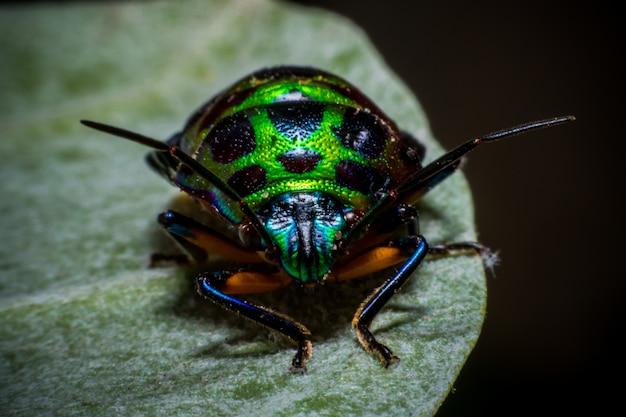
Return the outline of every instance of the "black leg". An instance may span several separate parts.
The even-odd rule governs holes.
[[[219,272],[217,273],[203,273],[197,277],[197,284],[198,292],[203,296],[219,305],[229,311],[234,312],[283,334],[297,343],[298,347],[297,351],[292,361],[290,371],[294,373],[302,373],[306,371],[305,363],[311,356],[312,346],[311,348],[310,332],[307,328],[284,315],[262,306],[258,306],[242,300],[233,297],[224,293],[219,290],[232,275],[232,273]]]
[[[212,254],[221,256],[227,259],[231,259],[245,263],[262,263],[263,261],[257,254],[254,248],[250,249],[245,248],[225,238],[223,234],[207,225],[201,223],[184,215],[172,210],[168,210],[159,215],[157,221],[163,228],[193,260],[199,263],[205,262],[208,258],[208,254]]]
[[[201,263],[207,261],[207,252],[199,245],[195,243],[198,234],[196,230],[201,230],[207,227],[186,216],[172,210],[168,210],[160,214],[157,219],[158,222],[168,234],[184,251],[192,259],[196,262]]]
[[[390,278],[381,286],[374,291],[361,305],[357,311],[353,319],[352,324],[356,330],[357,336],[360,342],[366,350],[375,354],[379,357],[381,364],[385,367],[398,360],[391,350],[384,345],[378,342],[371,332],[370,329],[371,322],[393,295],[397,292],[419,265],[429,252],[428,245],[423,237],[419,235],[414,235],[391,243],[396,245],[405,246],[413,251],[406,263]]]
[[[442,257],[460,254],[475,254],[481,257],[482,260],[485,267],[493,273],[493,268],[499,263],[499,257],[497,252],[493,252],[488,247],[476,242],[457,242],[457,243],[433,245],[429,247],[429,255],[437,257]]]
[[[429,248],[429,254],[432,255],[447,256],[459,253],[472,253],[476,254],[481,255],[486,252],[490,252],[489,248],[477,242],[456,242],[458,243],[445,244],[441,244],[431,245]]]

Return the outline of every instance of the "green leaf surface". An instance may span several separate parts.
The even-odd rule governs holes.
[[[4,416],[60,415],[359,416],[432,416],[446,396],[478,336],[484,315],[486,294],[484,274],[479,258],[471,256],[427,260],[375,320],[372,331],[402,359],[387,370],[360,347],[349,323],[360,302],[384,277],[326,286],[313,294],[305,294],[296,286],[254,299],[295,317],[312,330],[314,355],[304,376],[287,373],[294,347],[273,333],[204,302],[193,290],[193,271],[182,268],[146,268],[150,255],[165,244],[154,219],[179,193],[146,167],[141,146],[87,129],[77,122],[82,118],[103,121],[162,139],[181,128],[185,119],[196,107],[237,79],[261,67],[283,64],[312,65],[337,73],[362,89],[405,129],[417,135],[428,147],[427,160],[443,153],[432,137],[423,112],[409,91],[386,66],[362,32],[347,20],[323,11],[258,0],[45,5],[0,9],[0,234],[0,414]],[[455,174],[421,201],[421,232],[433,243],[475,239],[472,202],[463,175]]]

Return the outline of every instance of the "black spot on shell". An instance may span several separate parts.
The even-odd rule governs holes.
[[[296,149],[284,153],[278,156],[277,155],[277,160],[282,164],[287,172],[300,174],[309,172],[315,169],[317,165],[322,159],[321,155],[314,151],[306,149]]]
[[[303,140],[309,137],[320,128],[322,121],[325,107],[325,103],[303,101],[295,102],[286,101],[272,104],[266,108],[267,114],[270,120],[278,132],[289,139],[294,140]]]
[[[335,175],[337,183],[352,190],[355,190],[367,195],[373,195],[380,191],[384,185],[384,178],[373,169],[357,162],[345,160],[336,165],[335,170]]]
[[[333,128],[333,132],[345,147],[353,150],[365,157],[369,159],[377,158],[384,149],[386,143],[390,136],[390,132],[378,117],[368,112],[352,108],[345,111],[343,123],[340,126]]]
[[[258,165],[252,165],[237,171],[228,178],[227,182],[241,197],[245,197],[258,191],[266,185],[266,170]]]
[[[254,128],[246,114],[242,113],[236,113],[219,122],[208,134],[203,144],[203,147],[208,145],[211,149],[213,159],[217,162],[223,164],[228,164],[254,151],[256,146],[256,140]]]

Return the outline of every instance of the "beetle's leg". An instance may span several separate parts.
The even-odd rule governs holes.
[[[429,246],[429,254],[437,256],[445,256],[452,255],[458,253],[474,253],[480,255],[484,253],[489,251],[489,248],[477,242],[467,241],[469,242],[459,242],[448,244],[438,244]]]
[[[429,248],[429,255],[437,257],[443,257],[452,255],[469,253],[479,255],[482,259],[484,266],[493,272],[493,267],[499,263],[499,257],[497,251],[493,252],[490,248],[479,243],[470,241],[466,242],[460,242],[448,244],[441,244],[431,245]]]
[[[302,373],[306,371],[305,363],[311,357],[312,349],[310,337],[310,332],[307,328],[286,316],[265,307],[252,304],[228,295],[223,289],[231,285],[231,279],[237,279],[238,273],[220,272],[216,273],[203,273],[197,277],[197,285],[198,291],[201,295],[228,310],[234,312],[283,334],[297,343],[298,347],[290,368],[292,373]],[[256,274],[264,277],[270,274]],[[255,273],[247,273],[252,275]]]
[[[263,261],[255,251],[246,249],[225,238],[218,232],[203,224],[172,210],[160,214],[157,221],[179,245],[197,262],[203,262],[207,260],[208,254],[216,254],[222,257],[244,263],[258,263]]]
[[[332,273],[326,278],[326,282],[338,282],[356,279],[382,270],[404,262],[411,256],[407,251],[406,245],[400,245],[396,242],[392,241],[387,245],[381,245],[370,248],[355,256],[347,263],[341,265],[334,269]],[[487,267],[490,267],[497,263],[498,259],[497,253],[492,252],[489,248],[477,242],[457,242],[459,243],[430,245],[429,244],[428,257],[442,257],[466,254],[479,255]]]
[[[366,350],[377,355],[384,367],[388,367],[392,363],[398,360],[391,350],[384,345],[378,342],[370,331],[370,326],[372,321],[382,308],[407,280],[429,252],[428,245],[423,237],[419,235],[415,235],[392,242],[393,245],[409,249],[413,252],[408,259],[396,273],[378,288],[367,298],[363,302],[355,314],[352,324],[356,331],[359,341]]]

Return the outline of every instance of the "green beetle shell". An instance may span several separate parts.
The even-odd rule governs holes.
[[[356,88],[339,77],[313,68],[291,67],[276,67],[258,71],[242,79],[203,106],[191,116],[183,130],[168,141],[170,145],[178,146],[229,185],[255,212],[279,195],[289,192],[318,191],[332,196],[357,218],[366,213],[385,191],[392,189],[420,168],[424,149],[414,138],[399,131],[397,127],[375,104]],[[184,191],[206,205],[212,207],[234,224],[239,224],[244,218],[237,203],[224,196],[222,192],[184,166],[179,166],[175,172],[164,172],[164,165],[170,169],[178,164],[158,162],[162,158],[169,158],[168,154],[152,153],[148,161]]]

